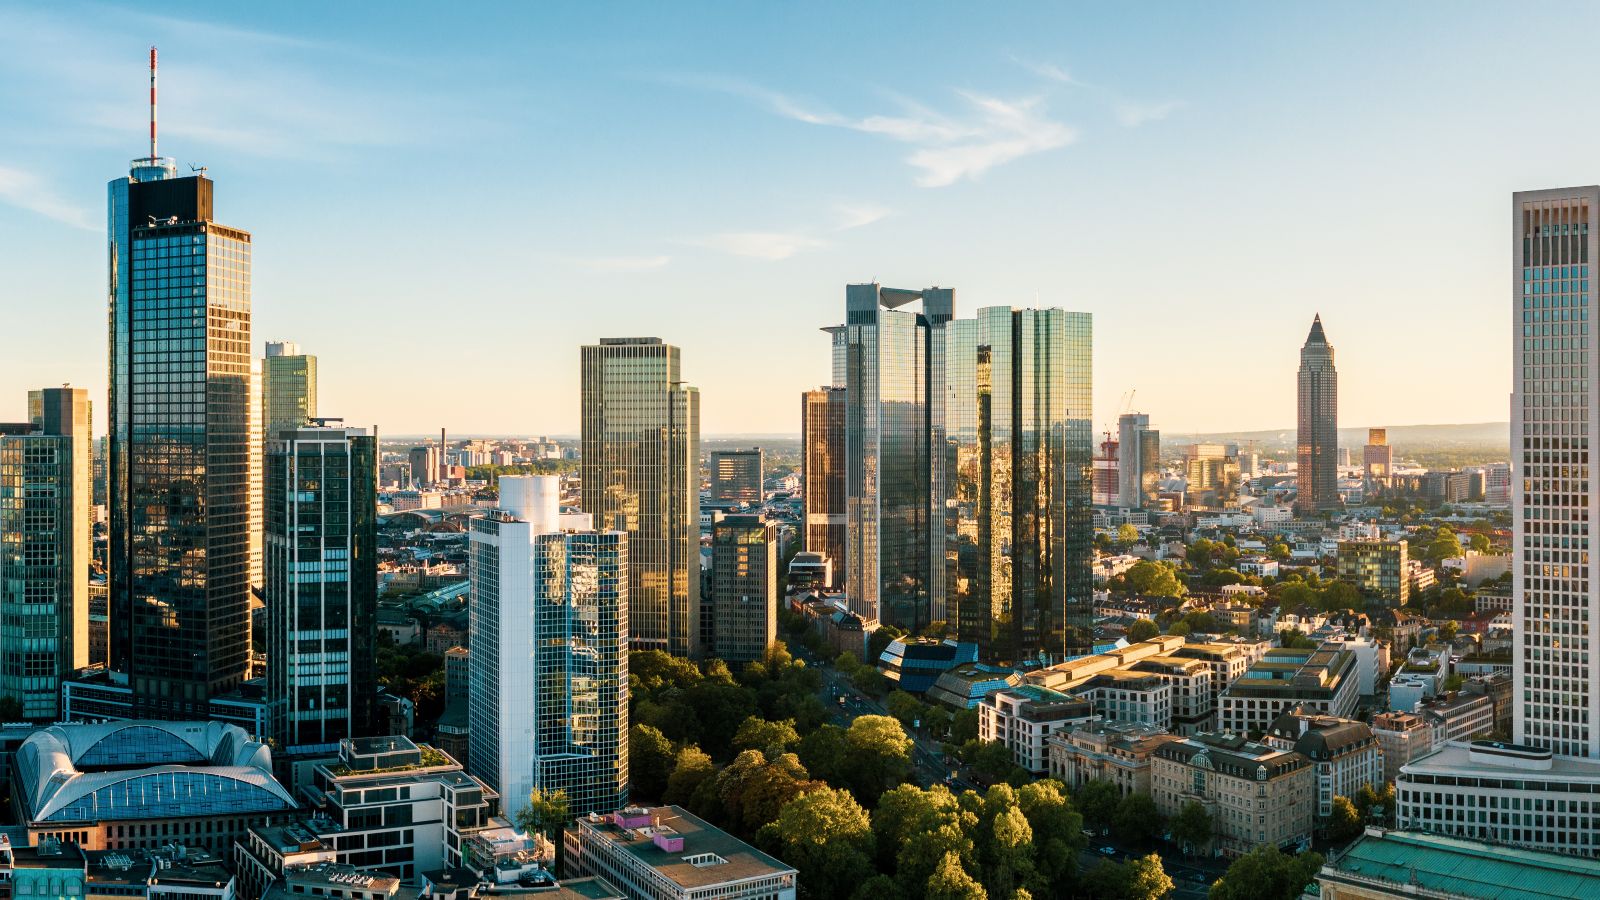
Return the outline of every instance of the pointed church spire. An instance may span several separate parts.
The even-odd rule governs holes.
[[[1327,340],[1325,336],[1320,318],[1320,314],[1315,314],[1313,322],[1306,343],[1310,344],[1315,343],[1327,344]]]

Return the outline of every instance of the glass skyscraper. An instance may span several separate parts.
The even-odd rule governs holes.
[[[505,476],[500,479],[499,509],[470,523],[469,770],[500,793],[506,815],[514,816],[527,804],[532,790],[565,792],[574,815],[620,809],[628,799],[628,749],[629,539],[623,532],[593,532],[589,515],[560,515],[558,476]]]
[[[946,444],[944,450],[948,480],[946,571],[951,610],[959,638],[977,643],[984,660],[1014,664],[1057,661],[1089,650],[1092,623],[1091,420],[1092,386],[1092,317],[1087,313],[995,307],[980,309],[973,320],[953,320],[945,326]]]
[[[273,736],[283,752],[293,755],[336,752],[341,739],[371,735],[375,730],[377,607],[376,486],[377,440],[363,428],[307,427],[283,430],[272,435],[265,454],[265,583],[267,618],[267,692]]]
[[[885,288],[875,283],[846,286],[845,357],[846,552],[844,579],[852,613],[917,632],[933,621],[945,619],[945,519],[944,454],[933,450],[944,446],[944,326],[954,315],[954,290],[937,288],[919,291]],[[920,300],[921,312],[902,308]]]
[[[1127,413],[1119,416],[1118,465],[1118,505],[1132,509],[1144,509],[1155,505],[1160,478],[1160,431],[1150,428],[1150,416],[1140,413]]]
[[[634,648],[663,650],[677,656],[699,657],[701,640],[699,588],[699,512],[700,460],[698,391],[681,382],[679,349],[656,338],[609,338],[581,348],[581,437],[582,509],[593,516],[596,529],[622,531],[628,535],[630,632]]]
[[[90,431],[87,393],[81,388],[62,387],[30,392],[30,423],[0,424],[0,696],[18,700],[26,720],[48,722],[60,719],[60,681],[90,663]]]
[[[234,688],[247,676],[250,653],[249,621],[252,422],[251,382],[250,235],[213,220],[213,183],[203,175],[179,178],[170,158],[135,159],[130,174],[109,184],[110,532],[112,663],[129,674],[138,716],[154,718],[205,718],[208,697]]]
[[[1314,513],[1339,506],[1337,466],[1337,374],[1334,364],[1334,351],[1325,336],[1319,314],[1314,320],[1302,350],[1298,377],[1297,480],[1296,509],[1302,513]]]
[[[263,365],[262,400],[264,431],[268,441],[274,440],[282,430],[301,427],[318,416],[317,389],[317,356],[301,353],[298,345],[291,342],[267,342]]]

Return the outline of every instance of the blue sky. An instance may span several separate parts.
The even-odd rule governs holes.
[[[573,433],[577,427],[578,345],[608,335],[656,335],[684,347],[684,377],[701,387],[704,432],[797,432],[799,391],[827,379],[826,326],[840,320],[846,282],[955,286],[959,313],[994,304],[1059,306],[1095,314],[1096,423],[1113,419],[1124,392],[1166,432],[1290,427],[1297,351],[1314,312],[1321,312],[1341,371],[1341,423],[1347,426],[1504,420],[1510,387],[1506,233],[1511,190],[1600,181],[1590,55],[1575,37],[1595,30],[1600,7],[1566,6],[1560,33],[1510,7],[1466,4],[1283,5],[661,4],[8,4],[0,0],[0,134],[0,419],[20,417],[26,388],[69,382],[105,392],[104,184],[145,151],[145,48],[161,48],[161,153],[210,169],[220,221],[254,232],[256,340],[293,339],[322,359],[322,411],[391,432]]]

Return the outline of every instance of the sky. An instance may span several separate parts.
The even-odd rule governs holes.
[[[958,316],[989,305],[1060,307],[1094,314],[1096,427],[1130,405],[1167,433],[1292,427],[1297,353],[1316,312],[1337,352],[1342,427],[1506,420],[1510,387],[1509,200],[1514,190],[1600,182],[1591,62],[1577,35],[1595,32],[1600,6],[1564,6],[1560,33],[1509,6],[1466,3],[1310,4],[608,3],[11,4],[0,3],[0,420],[22,418],[26,389],[69,382],[90,389],[99,422],[106,384],[105,185],[147,151],[147,47],[160,47],[160,152],[215,179],[218,221],[253,232],[255,341],[293,340],[320,359],[321,412],[393,433],[576,434],[579,346],[605,336],[656,336],[683,348],[683,377],[701,389],[703,433],[798,433],[800,392],[828,380],[827,326],[841,321],[846,283],[955,287]]]

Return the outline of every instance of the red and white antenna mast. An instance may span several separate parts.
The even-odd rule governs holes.
[[[151,46],[149,57],[150,83],[150,158],[154,161],[157,157],[157,47]]]

